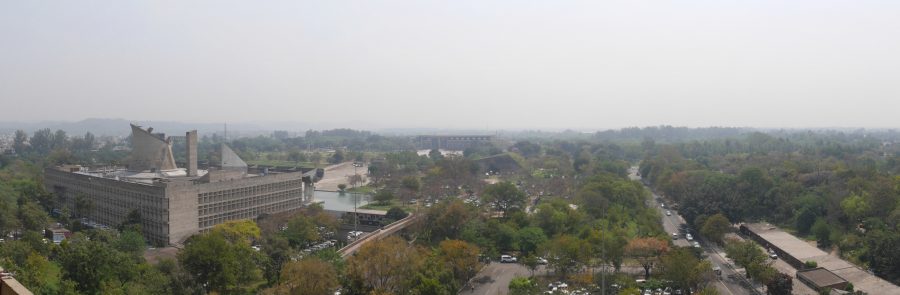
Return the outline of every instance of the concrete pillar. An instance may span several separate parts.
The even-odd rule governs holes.
[[[198,162],[197,153],[197,147],[198,139],[196,130],[191,130],[193,131],[186,132],[186,156],[187,166],[186,168],[188,176],[198,176],[197,167],[197,160]]]

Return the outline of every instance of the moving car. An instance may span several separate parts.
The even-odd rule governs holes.
[[[671,216],[672,215],[671,211],[667,210],[666,213],[667,216]]]

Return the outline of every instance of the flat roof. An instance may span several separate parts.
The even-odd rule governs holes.
[[[900,295],[900,288],[890,282],[865,271],[857,266],[834,255],[829,254],[807,242],[768,223],[755,223],[742,225],[770,244],[780,249],[801,262],[810,261],[815,261],[819,267],[825,269],[831,273],[852,283],[855,289],[872,294],[893,294]]]
[[[808,281],[812,282],[817,288],[828,287],[848,282],[846,280],[826,269],[822,268],[815,268],[817,269],[797,271],[797,276],[803,278]]]
[[[366,214],[381,215],[386,215],[387,213],[387,211],[380,210],[366,209],[355,209],[356,213]],[[353,213],[353,211],[350,211],[346,213]]]
[[[789,254],[802,262],[808,260],[808,258],[825,255],[829,254],[813,246],[809,243],[779,229],[773,225],[760,223],[754,224],[744,224],[748,229],[768,242]]]

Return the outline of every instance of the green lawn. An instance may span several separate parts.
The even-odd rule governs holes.
[[[361,186],[359,187],[351,188],[347,189],[347,192],[354,193],[370,194],[371,195],[375,193],[375,189],[373,187],[369,186]]]
[[[386,204],[381,204],[373,202],[359,208],[363,209],[378,210],[388,211],[390,209],[394,207],[399,207],[405,211],[410,212],[414,211],[416,209],[407,205],[409,204],[401,204],[399,200],[390,200],[392,201]]]

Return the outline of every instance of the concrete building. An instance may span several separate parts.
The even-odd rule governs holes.
[[[197,131],[186,132],[187,168],[176,168],[171,148],[171,139],[132,124],[132,154],[127,168],[120,167],[97,169],[69,166],[52,168],[44,170],[44,184],[47,191],[54,193],[64,208],[81,217],[90,224],[113,227],[123,222],[131,211],[136,210],[140,213],[143,232],[149,242],[159,245],[181,244],[192,235],[226,221],[255,218],[261,214],[270,214],[300,208],[308,201],[304,193],[305,186],[316,179],[317,170],[302,170],[280,171],[276,169],[253,171],[229,148],[223,144],[221,149],[223,162],[218,167],[197,168]]]
[[[818,266],[837,277],[853,284],[855,289],[871,294],[893,294],[900,295],[900,287],[876,276],[834,255],[829,254],[794,236],[770,224],[760,223],[742,224],[740,228],[741,232],[747,235],[765,247],[771,249],[777,253],[778,257],[799,270],[803,270],[805,261],[814,261]],[[809,275],[804,283],[813,288],[818,288],[810,283],[823,284],[829,284],[837,281],[832,277],[820,271]],[[798,271],[798,276],[803,272]]]
[[[9,273],[0,266],[0,295],[32,295],[33,293],[26,288],[19,282]]]
[[[433,149],[456,150],[460,151],[483,144],[489,144],[493,139],[493,137],[488,135],[450,135],[448,136],[417,136],[415,139],[416,144],[419,149]]]
[[[824,288],[829,288],[843,290],[847,287],[848,283],[846,280],[826,269],[822,268],[813,268],[815,269],[802,270],[798,271],[796,275],[799,280],[816,290],[820,290]]]

